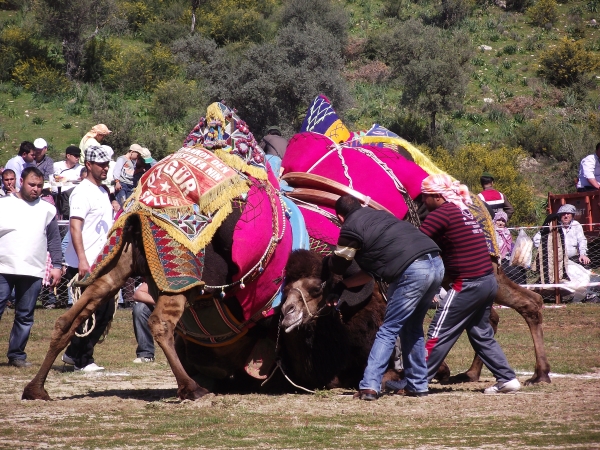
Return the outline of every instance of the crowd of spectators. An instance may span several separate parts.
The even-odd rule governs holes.
[[[156,162],[147,148],[134,143],[125,155],[114,161],[112,148],[100,142],[111,132],[105,124],[97,124],[85,135],[79,144],[66,147],[63,160],[54,162],[48,154],[48,144],[44,138],[21,142],[17,155],[8,161],[4,169],[0,168],[0,248],[0,318],[8,305],[15,309],[15,318],[9,341],[8,359],[10,365],[17,367],[30,367],[25,348],[33,322],[35,307],[44,284],[50,292],[43,306],[48,308],[67,307],[66,298],[59,302],[53,292],[58,285],[65,286],[74,276],[85,277],[104,245],[107,234],[124,201],[132,193],[144,172]],[[93,359],[93,349],[113,315],[114,302],[108,302],[103,311],[96,311],[94,331],[85,337],[74,337],[62,358],[63,362],[74,365],[76,370],[91,372],[103,370]],[[144,295],[148,290],[142,286],[133,296],[142,306],[133,309],[135,332],[140,341],[135,362],[154,362],[154,346],[151,335],[142,328],[153,308]]]

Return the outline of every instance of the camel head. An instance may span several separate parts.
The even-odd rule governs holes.
[[[296,328],[309,323],[318,317],[325,305],[325,300],[323,296],[323,291],[326,267],[321,256],[316,253],[304,250],[296,250],[291,254],[286,266],[286,286],[284,292],[284,302],[281,309],[282,317],[281,325],[287,334]]]

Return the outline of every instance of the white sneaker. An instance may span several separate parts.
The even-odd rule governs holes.
[[[81,371],[90,373],[93,372],[105,371],[105,368],[100,366],[94,363],[92,363],[82,368],[79,368],[75,366],[74,370],[77,371]]]
[[[507,382],[500,382],[492,386],[485,389],[483,394],[488,394],[511,393],[516,393],[519,389],[520,391],[521,385],[517,378],[514,379]]]
[[[61,360],[66,364],[71,365],[75,365],[75,361],[65,353],[65,354],[62,355]]]
[[[153,357],[139,357],[135,359],[134,358],[133,363],[139,364],[142,363],[151,363],[155,361],[155,358]]]

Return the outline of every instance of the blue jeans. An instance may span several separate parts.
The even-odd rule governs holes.
[[[15,317],[9,339],[8,353],[7,354],[9,360],[26,359],[27,355],[24,351],[30,335],[30,331],[34,320],[34,311],[37,299],[41,290],[42,282],[42,278],[22,275],[0,274],[0,319],[5,309],[13,287],[15,291]]]
[[[148,320],[154,309],[154,307],[141,302],[135,302],[132,311],[134,332],[137,342],[136,356],[141,358],[145,357],[150,358],[154,358],[155,348],[153,338],[148,324]]]
[[[399,278],[391,283],[388,289],[388,301],[384,321],[376,335],[375,340],[369,355],[367,368],[359,385],[359,389],[370,389],[380,393],[382,378],[388,367],[397,336],[400,336],[403,361],[407,385],[407,390],[415,392],[424,392],[428,391],[427,370],[423,328],[423,321],[433,297],[439,290],[444,274],[444,267],[440,256],[433,258],[429,257],[425,260],[414,261],[403,273]]]
[[[133,185],[128,185],[124,183],[121,183],[121,189],[116,193],[115,198],[122,208],[124,206],[123,205],[127,199],[133,192],[134,188]]]

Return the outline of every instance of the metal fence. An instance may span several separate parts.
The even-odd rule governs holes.
[[[568,245],[578,241],[574,238],[578,233],[574,226],[565,227],[559,225],[555,227],[521,227],[509,228],[512,236],[513,250],[510,255],[502,260],[502,267],[509,278],[518,284],[541,294],[546,302],[600,302],[600,239],[597,233],[584,233],[585,242],[579,242],[577,246]],[[522,245],[517,246],[517,240],[520,234],[530,239],[529,246],[529,253],[517,255],[519,249],[528,249]],[[583,253],[591,260],[586,264],[579,259]],[[560,234],[559,229],[563,229],[562,238]]]

